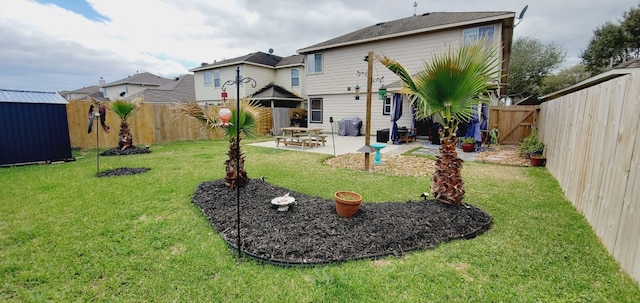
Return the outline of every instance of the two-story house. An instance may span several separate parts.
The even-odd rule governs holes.
[[[306,89],[309,105],[309,124],[327,131],[331,130],[330,117],[337,121],[349,116],[358,116],[365,124],[368,62],[363,60],[371,50],[377,55],[385,55],[399,62],[410,72],[414,72],[435,54],[448,51],[450,47],[455,49],[465,41],[474,41],[484,37],[488,37],[488,43],[497,42],[502,49],[499,58],[502,62],[502,81],[505,82],[509,63],[515,12],[434,12],[380,23],[319,43],[298,50],[298,53],[306,56]],[[371,108],[371,130],[390,128],[393,92],[399,93],[402,88],[399,78],[380,63],[374,61],[372,93],[374,101]],[[404,102],[401,118],[396,122],[401,126],[410,126],[414,123],[410,106]],[[387,85],[389,92],[383,100],[378,100],[378,88]],[[355,97],[358,90],[362,96]],[[393,82],[395,87],[389,87]],[[497,90],[496,95],[502,93]]]
[[[280,127],[290,126],[290,108],[304,108],[306,74],[304,70],[304,55],[295,55],[287,57],[280,57],[271,53],[255,52],[240,57],[218,61],[210,64],[204,63],[200,66],[189,70],[194,73],[195,99],[200,104],[211,104],[218,105],[222,103],[224,99],[236,100],[237,88],[235,84],[228,84],[227,81],[236,81],[236,69],[240,67],[240,79],[248,77],[254,80],[246,83],[241,83],[239,90],[240,98],[249,98],[258,102],[264,107],[268,108],[271,115],[273,133],[278,133]],[[226,97],[223,99],[223,90]]]

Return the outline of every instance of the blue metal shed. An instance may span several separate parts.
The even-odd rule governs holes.
[[[71,153],[66,107],[67,101],[56,92],[38,92],[0,89],[0,166],[7,166],[37,163],[49,163],[59,161],[69,161],[74,160]]]

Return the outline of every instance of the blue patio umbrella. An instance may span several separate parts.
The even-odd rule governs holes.
[[[480,128],[480,121],[478,116],[477,109],[474,109],[474,113],[470,121],[469,122],[469,127],[465,136],[466,137],[472,137],[474,138],[476,142],[481,142],[482,140]]]
[[[391,123],[390,139],[394,141],[396,140],[397,136],[397,122],[400,118],[402,115],[402,95],[400,94],[394,94],[393,97],[392,110],[390,119]]]

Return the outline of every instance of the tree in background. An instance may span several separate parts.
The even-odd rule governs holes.
[[[412,105],[415,109],[415,118],[419,120],[438,115],[441,119],[443,128],[439,132],[441,142],[440,151],[435,164],[436,168],[432,176],[431,191],[436,201],[453,205],[461,205],[464,197],[464,184],[461,173],[462,160],[458,158],[455,148],[457,141],[456,132],[459,121],[469,121],[480,102],[487,102],[485,94],[490,87],[490,83],[498,80],[500,73],[497,47],[485,47],[485,41],[481,40],[477,44],[463,45],[457,52],[451,49],[443,55],[434,55],[432,61],[419,69],[414,76],[399,63],[387,57],[379,58],[380,62],[400,77],[406,88],[410,91],[409,98]]]
[[[530,97],[536,98],[541,95],[543,79],[557,69],[564,60],[566,56],[566,52],[562,46],[552,43],[546,45],[536,38],[528,37],[520,37],[513,42],[508,79],[507,90],[509,95],[518,96],[523,98]]]
[[[594,30],[594,35],[591,39],[588,46],[580,55],[582,62],[586,66],[586,70],[594,75],[605,71],[618,64],[631,59],[640,57],[640,3],[636,8],[632,8],[623,14],[623,19],[619,25],[609,22],[607,22]]]
[[[586,71],[585,65],[581,64],[577,64],[573,66],[561,69],[558,73],[550,75],[542,79],[541,95],[545,95],[568,87],[574,84],[584,80],[590,77],[590,73]]]

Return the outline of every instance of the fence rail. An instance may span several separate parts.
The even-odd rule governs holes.
[[[551,174],[557,179],[567,198],[585,217],[608,250],[620,264],[622,268],[636,280],[640,281],[640,110],[640,71],[623,75],[577,91],[542,104],[539,119],[539,136],[546,145],[547,167]]]

